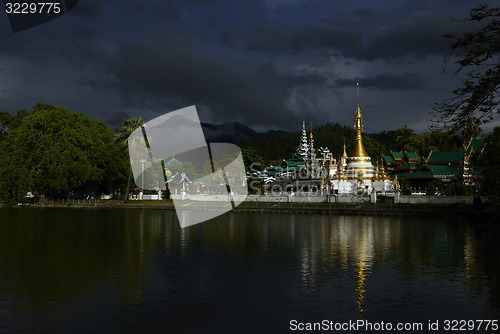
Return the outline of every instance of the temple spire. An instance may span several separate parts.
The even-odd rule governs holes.
[[[360,96],[359,91],[360,93],[359,86],[359,82],[357,82],[357,102],[358,106],[360,103],[359,94]]]
[[[311,154],[311,156],[315,153],[314,146],[314,141],[312,128],[312,124],[311,122],[310,134],[310,138],[309,143],[310,141],[310,146],[309,150]]]
[[[296,157],[307,158],[309,155],[309,147],[305,123],[305,119],[303,118],[302,124],[302,128],[301,137],[299,145],[295,154]]]
[[[357,96],[358,102],[356,110],[354,120],[355,118],[354,128],[356,135],[354,150],[352,156],[359,157],[368,157],[368,155],[364,147],[362,139],[363,125],[363,119],[360,107],[359,100],[359,81],[357,84]]]

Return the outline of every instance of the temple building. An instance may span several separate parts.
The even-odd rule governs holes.
[[[442,181],[445,184],[453,184],[459,186],[478,186],[481,180],[484,167],[480,164],[480,159],[485,149],[485,143],[484,139],[473,139],[465,145],[462,149],[442,152],[431,151],[426,157],[413,152],[390,152],[390,154],[383,156],[383,165],[388,173],[393,177],[397,176],[399,180],[406,179],[410,181],[413,188],[418,188],[425,189],[428,183],[435,179]]]
[[[345,174],[348,181],[355,181],[357,180],[364,184],[368,184],[375,176],[375,169],[371,162],[371,159],[365,149],[362,138],[363,126],[362,113],[359,104],[358,104],[355,115],[355,120],[354,129],[356,133],[354,149],[352,154],[353,155],[347,158],[347,164],[345,168]]]
[[[334,192],[340,194],[344,194],[355,193],[362,194],[370,193],[374,191],[381,192],[391,191],[391,183],[390,179],[385,172],[385,168],[374,167],[368,154],[364,146],[362,134],[363,132],[363,118],[359,102],[355,113],[354,120],[355,139],[354,148],[352,153],[349,157],[346,151],[345,142],[343,153],[337,165],[337,172],[330,177],[330,181],[333,187]]]
[[[479,187],[483,171],[480,158],[485,148],[484,140],[480,139],[471,140],[462,149],[443,152],[432,152],[426,157],[414,152],[391,152],[383,156],[374,164],[363,143],[363,116],[359,102],[359,91],[358,101],[354,116],[354,125],[355,137],[352,152],[347,151],[345,141],[342,154],[336,158],[327,146],[316,149],[312,127],[308,136],[304,120],[302,124],[302,130],[299,144],[293,157],[289,159],[284,159],[281,164],[267,169],[271,186],[287,192],[317,192],[344,195],[352,194],[365,195],[375,193],[389,193],[404,180],[408,180],[416,194],[426,194],[427,186],[432,180],[439,180],[446,184],[452,185],[461,193],[465,187]]]
[[[344,144],[342,156],[334,158],[332,152],[327,147],[320,147],[317,151],[314,145],[314,136],[311,128],[308,139],[304,120],[302,124],[302,131],[299,145],[293,157],[289,159],[284,159],[279,166],[273,166],[267,170],[274,180],[270,186],[287,191],[312,192],[319,191],[325,193],[348,194],[353,193],[360,194],[368,194],[374,191],[391,191],[391,182],[382,164],[376,167],[372,164],[371,159],[363,144],[363,116],[358,102],[354,117],[355,142],[352,154],[348,156],[345,143]]]

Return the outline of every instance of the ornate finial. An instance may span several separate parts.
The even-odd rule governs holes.
[[[359,106],[360,101],[359,96],[360,95],[359,92],[360,92],[359,87],[359,82],[357,82],[357,102]]]

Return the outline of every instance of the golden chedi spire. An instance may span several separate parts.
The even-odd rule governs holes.
[[[345,141],[344,139],[343,149],[343,153],[342,158],[343,158],[347,159],[348,157],[346,150],[346,146]]]
[[[354,120],[355,118],[354,129],[356,133],[354,149],[352,156],[355,157],[369,157],[364,147],[363,140],[362,142],[363,123],[361,110],[359,104],[358,104],[355,115]]]
[[[353,151],[347,161],[346,172],[348,180],[355,181],[362,185],[366,182],[370,182],[376,174],[375,169],[371,162],[371,158],[367,153],[364,146],[362,138],[363,126],[363,119],[359,102],[359,82],[358,85],[358,102],[354,118],[355,120],[354,126],[355,134],[355,141]]]
[[[355,120],[354,129],[356,133],[355,143],[354,150],[352,155],[355,157],[369,157],[364,147],[362,139],[363,125],[362,113],[361,112],[360,105],[359,90],[360,92],[359,82],[357,82],[357,108],[355,114]]]

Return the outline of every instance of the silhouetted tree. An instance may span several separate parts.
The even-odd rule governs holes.
[[[500,8],[481,5],[471,10],[470,17],[465,20],[485,23],[477,31],[465,34],[459,38],[449,35],[445,36],[450,42],[451,51],[444,61],[448,63],[450,59],[455,58],[458,65],[455,75],[465,69],[470,70],[467,77],[463,82],[462,86],[453,91],[454,96],[441,103],[432,104],[433,109],[436,114],[438,122],[444,122],[446,126],[456,130],[464,128],[468,122],[476,123],[478,121],[484,123],[493,120],[498,111],[498,90],[500,79],[500,22],[497,18],[500,14]]]
[[[500,127],[496,127],[493,132],[485,139],[486,145],[484,154],[481,158],[481,163],[485,165],[484,176],[482,186],[484,192],[493,195],[497,195],[500,188]]]

